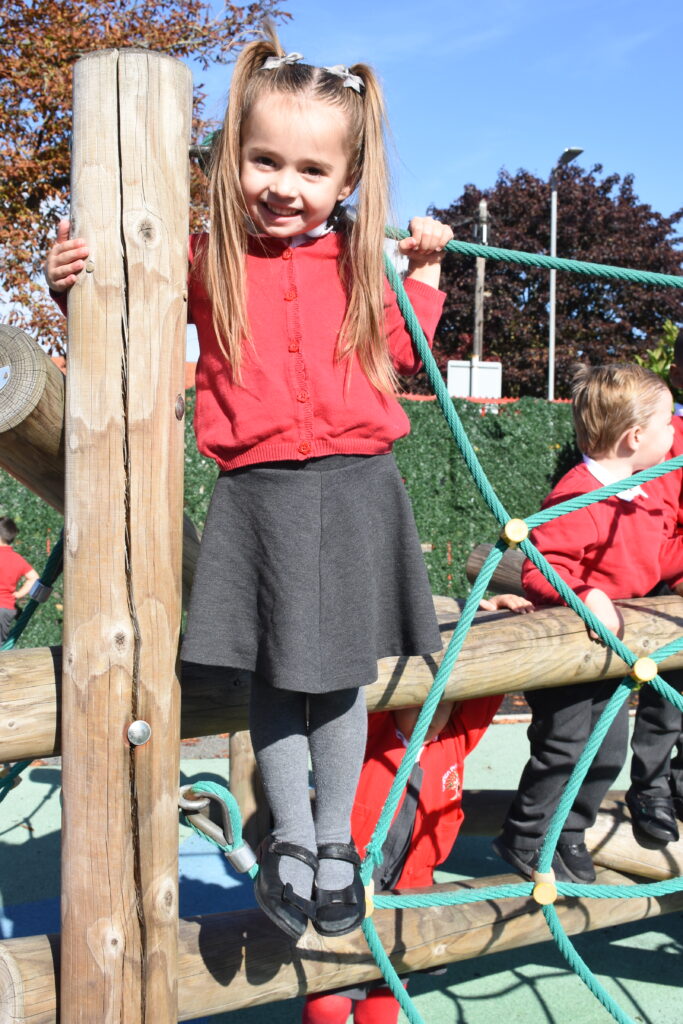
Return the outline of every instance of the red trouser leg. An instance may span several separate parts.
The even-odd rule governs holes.
[[[354,1024],[397,1024],[400,1007],[398,1002],[387,987],[371,990],[366,999],[355,1003],[354,1012]]]
[[[346,1024],[347,1020],[352,1009],[352,999],[338,994],[321,993],[307,996],[302,1015],[302,1024]]]

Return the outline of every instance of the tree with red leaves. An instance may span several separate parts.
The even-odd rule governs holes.
[[[673,274],[681,273],[681,256],[676,229],[683,216],[683,208],[666,218],[636,197],[633,176],[603,175],[601,164],[587,171],[571,164],[557,170],[559,205],[557,252],[561,257]],[[578,360],[593,363],[630,359],[655,344],[667,319],[679,324],[683,319],[683,291],[672,288],[658,288],[558,271],[556,299],[556,396],[568,398],[572,364]],[[549,271],[488,259],[486,266],[484,337],[484,359],[501,361],[503,368],[503,387],[505,396],[546,396],[547,387]],[[429,211],[454,227],[456,238],[470,242],[481,198],[487,199],[489,220],[488,245],[548,255],[550,239],[550,184],[521,169],[514,176],[502,170],[494,187],[482,191],[470,184],[448,209]],[[475,264],[473,259],[452,255],[442,265],[442,286],[448,295],[435,346],[435,355],[443,371],[448,359],[466,359],[472,355],[473,311]]]
[[[4,317],[25,329],[53,353],[64,352],[64,321],[49,298],[42,276],[42,262],[54,237],[56,222],[68,209],[70,154],[72,66],[82,54],[96,50],[141,47],[196,61],[203,70],[211,63],[229,63],[238,49],[255,36],[264,17],[290,17],[276,7],[277,0],[258,0],[249,4],[226,3],[220,15],[213,14],[211,0],[69,0],[68,4],[45,0],[4,0],[0,10],[0,298],[8,307]],[[202,173],[195,165],[192,178],[193,226],[197,227],[205,214]],[[201,83],[195,85],[194,137],[201,141],[208,128],[203,116],[204,94]]]

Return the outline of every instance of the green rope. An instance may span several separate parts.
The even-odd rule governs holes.
[[[619,1024],[636,1024],[633,1020],[625,1014],[613,998],[608,993],[585,963],[568,938],[562,926],[554,906],[545,906],[543,912],[551,933],[561,953],[570,966],[604,1007]]]
[[[32,763],[30,759],[25,761],[17,762],[0,778],[0,802],[1,804],[13,787],[15,779]]]
[[[376,907],[384,909],[416,909],[466,905],[478,902],[487,902],[493,899],[521,898],[533,896],[534,882],[528,881],[473,890],[408,894],[392,894],[378,893],[372,898]],[[591,883],[555,882],[558,894],[575,898],[657,898],[680,891],[683,886],[683,879],[677,878],[628,886]]]
[[[448,424],[483,498],[501,526],[510,518],[493,491],[466,437],[422,331],[395,269],[385,257],[385,267],[407,325]],[[372,864],[381,860],[381,848],[397,805],[461,645],[454,645],[455,632],[416,725],[417,737],[413,734],[367,850],[361,873],[366,884],[372,872]],[[605,710],[578,763],[552,820],[541,851],[539,870],[550,867],[559,834],[601,740],[631,688],[622,682]],[[530,541],[526,540],[519,546],[550,582],[562,598],[600,639],[631,667],[637,659],[635,655],[595,617],[567,586]],[[525,522],[531,527],[667,473],[683,464],[683,457],[678,458],[600,490],[529,517]],[[562,930],[555,911],[545,915],[554,936],[557,930],[563,937],[557,942],[571,966],[617,1021],[628,1022],[621,1010],[595,979]],[[516,254],[518,262],[568,269],[649,283],[683,285],[683,278],[662,279],[668,275],[653,275],[568,261],[554,262],[527,254]],[[399,997],[397,977],[386,957],[376,958],[374,944],[369,943],[373,955],[382,968],[394,994],[400,1001],[412,1024],[418,1024],[419,1016],[407,995]],[[460,620],[467,632],[474,614],[474,597],[478,602],[492,573],[488,558],[476,581]],[[475,896],[470,892],[462,895],[462,903],[494,897],[496,890],[488,889]],[[491,258],[491,249],[480,246],[476,254]],[[501,555],[503,546],[500,540],[491,553]],[[435,905],[443,905],[438,901],[454,897],[437,894]],[[380,907],[387,898],[377,895],[376,902]],[[464,251],[460,246],[449,243],[448,249]],[[590,887],[593,895],[598,895],[599,887]],[[366,938],[372,937],[372,929],[367,928]],[[498,258],[509,256],[499,250]],[[466,247],[471,254],[475,247]]]
[[[241,815],[237,801],[227,788],[217,783],[207,780],[191,784],[193,793],[205,792],[217,795],[227,808],[234,839],[232,843],[221,844],[217,840],[200,830],[187,816],[183,815],[185,823],[197,834],[215,846],[227,855],[233,854],[245,845],[243,840]],[[247,872],[252,879],[256,877],[258,870],[258,865],[254,864]]]
[[[681,288],[683,287],[683,276],[634,269],[535,254],[473,243],[452,240],[445,245],[445,251],[456,254],[508,262],[528,266],[567,271],[584,275],[631,282]],[[389,227],[386,232],[387,237],[398,240],[410,237],[408,232]]]
[[[624,479],[577,496],[542,510],[527,517],[526,522],[530,529],[553,520],[561,516],[586,507],[610,497],[623,491],[643,484],[677,470],[683,466],[683,454]]]

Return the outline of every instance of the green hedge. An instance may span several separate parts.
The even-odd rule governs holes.
[[[453,596],[463,596],[469,592],[464,567],[470,551],[479,543],[496,541],[500,530],[480,496],[436,402],[404,401],[404,405],[411,420],[411,434],[396,444],[396,457],[411,496],[421,540],[435,547],[426,557],[433,592]],[[454,399],[455,407],[484,471],[510,516],[522,518],[537,510],[552,486],[579,458],[575,447],[570,404],[549,403],[543,399],[524,398],[517,402],[493,406]]]
[[[463,597],[470,589],[463,570],[468,554],[477,543],[497,540],[498,528],[472,481],[436,402],[402,401],[411,421],[411,434],[396,445],[396,459],[411,496],[421,541],[434,546],[425,556],[434,593]],[[576,461],[570,405],[549,403],[540,399],[524,398],[518,402],[493,406],[455,399],[455,406],[484,469],[499,498],[512,517],[523,517],[536,510],[554,482]],[[50,547],[58,540],[63,518],[6,474],[0,471],[0,513],[16,519],[20,532],[16,547],[41,573]],[[192,430],[194,392],[187,392],[188,405],[185,466],[185,510],[196,524],[202,526],[217,472],[214,464],[197,453]],[[59,581],[49,602],[37,612],[20,640],[20,646],[36,647],[61,643],[62,593]]]

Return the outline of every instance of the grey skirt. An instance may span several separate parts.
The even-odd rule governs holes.
[[[408,495],[392,455],[376,456],[334,456],[297,463],[268,463],[220,474],[216,483],[202,540],[182,652],[183,661],[254,671],[275,687],[302,692],[319,693],[365,685],[376,680],[378,658],[432,653],[442,648],[424,561]]]

